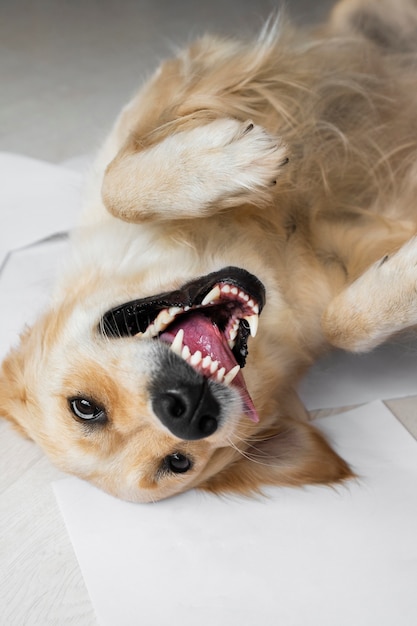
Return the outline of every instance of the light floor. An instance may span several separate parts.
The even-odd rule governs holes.
[[[115,0],[0,0],[0,150],[22,154],[56,163],[69,162],[80,163],[78,157],[93,154],[120,108],[135,90],[140,82],[171,49],[208,30],[223,34],[256,31],[275,6],[273,0]],[[50,486],[51,481],[61,476],[34,445],[14,434],[5,422],[0,422],[0,623],[5,626],[56,625],[93,626],[96,621],[80,571]],[[329,0],[287,0],[287,9],[299,23],[310,23],[318,20],[333,3]],[[388,403],[390,408],[416,432],[416,398],[408,398]]]

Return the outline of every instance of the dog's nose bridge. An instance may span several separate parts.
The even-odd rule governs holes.
[[[204,378],[201,382],[183,382],[174,386],[158,390],[153,394],[152,405],[154,412],[163,424],[177,437],[187,440],[195,440],[207,437],[214,433],[218,429],[220,413],[220,405],[211,392],[207,382]]]

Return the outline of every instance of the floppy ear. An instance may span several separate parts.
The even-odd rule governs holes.
[[[235,492],[247,495],[254,492],[260,492],[263,485],[292,486],[300,486],[308,484],[327,484],[339,482],[353,477],[353,473],[345,461],[334,452],[321,433],[309,423],[289,418],[280,418],[279,425],[255,437],[242,447],[241,454],[235,457],[231,464],[199,486],[214,493]]]
[[[19,433],[25,436],[29,436],[23,417],[25,413],[27,394],[24,378],[24,354],[21,345],[11,351],[1,365],[0,370],[0,416],[9,420]]]

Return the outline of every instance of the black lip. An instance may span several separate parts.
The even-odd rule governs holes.
[[[260,313],[265,303],[265,288],[259,279],[252,274],[241,268],[233,267],[227,267],[220,270],[198,278],[185,284],[181,289],[170,292],[166,292],[146,298],[133,300],[115,307],[105,313],[100,321],[98,329],[101,334],[107,337],[119,338],[125,336],[130,336],[145,332],[147,328],[155,319],[162,309],[173,307],[195,306],[201,303],[206,295],[216,283],[224,281],[241,288],[258,303]]]

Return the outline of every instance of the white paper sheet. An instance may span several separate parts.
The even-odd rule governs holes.
[[[1,187],[0,192],[0,270],[10,250],[21,248],[54,234],[67,231],[74,226],[76,216],[80,209],[80,200],[82,177],[79,173],[51,164],[26,157],[0,152]]]
[[[379,399],[397,398],[417,394],[417,334],[411,332],[379,347],[369,354],[357,354],[335,351],[322,359],[314,365],[301,383],[299,390],[300,396],[308,410],[339,407],[370,402]]]
[[[378,402],[357,410],[320,421],[320,425],[361,478],[337,489],[311,487],[303,489],[268,489],[268,499],[219,498],[195,491],[160,503],[136,505],[119,501],[74,478],[56,482],[54,489],[78,558],[99,622],[103,626],[159,626],[172,623],[191,626],[278,626],[414,626],[417,622],[417,444],[384,406]]]
[[[24,328],[34,322],[37,317],[47,307],[55,280],[68,249],[68,242],[66,238],[58,237],[47,242],[16,251],[9,258],[0,276],[0,361],[4,358],[10,347],[17,343],[18,338]]]

